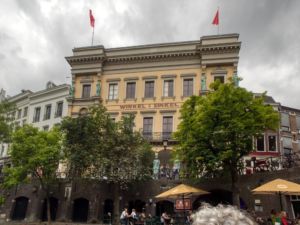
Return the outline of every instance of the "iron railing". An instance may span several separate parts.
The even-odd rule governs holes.
[[[173,134],[173,132],[148,132],[142,131],[142,134],[145,139],[151,142],[160,142],[166,140],[170,141],[174,141]]]

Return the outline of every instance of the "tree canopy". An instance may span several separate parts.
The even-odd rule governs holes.
[[[120,189],[125,188],[131,183],[136,181],[140,181],[151,177],[151,167],[153,159],[153,153],[150,146],[140,133],[134,130],[134,117],[131,115],[124,117],[118,122],[113,121],[107,113],[105,107],[101,105],[90,108],[89,113],[75,118],[64,118],[61,128],[65,135],[65,141],[64,148],[65,154],[68,160],[68,168],[69,176],[74,179],[94,179],[111,183],[114,189],[114,211],[115,223],[120,222],[118,221],[119,205],[119,193]]]
[[[12,128],[12,124],[10,123],[12,119],[13,118],[9,116],[9,113],[13,111],[14,109],[14,105],[6,100],[1,102],[0,103],[0,142],[8,142],[11,135]]]
[[[11,145],[10,150],[9,148],[10,159],[12,163],[12,167],[6,168],[4,170],[4,182],[3,184],[4,188],[10,188],[16,185],[33,181],[37,181],[46,195],[48,206],[48,219],[50,222],[50,206],[49,195],[51,186],[57,184],[57,171],[59,163],[63,158],[61,151],[61,134],[57,129],[53,129],[50,131],[41,131],[29,125],[25,125],[14,132],[12,136]]]
[[[185,174],[190,177],[198,178],[205,175],[220,174],[229,173],[231,177],[234,204],[239,205],[238,189],[236,185],[238,178],[238,171],[241,164],[241,159],[253,150],[253,138],[259,136],[267,129],[277,130],[279,119],[278,112],[274,111],[272,107],[264,103],[264,94],[260,97],[255,96],[244,88],[236,87],[233,83],[221,84],[217,82],[211,85],[212,91],[204,96],[193,96],[184,103],[181,110],[181,120],[178,130],[175,134],[175,138],[179,141],[179,145],[177,146],[176,153],[181,159],[185,165]]]

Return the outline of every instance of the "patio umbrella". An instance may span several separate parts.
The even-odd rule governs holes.
[[[281,195],[300,195],[300,186],[299,184],[288,181],[281,179],[276,179],[272,181],[271,181],[260,186],[252,190],[253,194],[279,194],[280,202],[280,206],[282,211],[282,206]]]
[[[192,187],[184,184],[181,184],[164,192],[154,197],[157,198],[171,198],[186,197],[194,195],[200,195],[209,194],[209,192],[204,191],[204,190]]]
[[[175,199],[182,198],[183,202],[183,206],[184,218],[185,216],[185,209],[184,198],[196,195],[202,195],[209,194],[209,192],[183,184],[181,184],[179,185],[174,187],[154,197],[159,199],[164,198],[170,198]]]

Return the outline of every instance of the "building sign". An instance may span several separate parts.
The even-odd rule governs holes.
[[[120,109],[123,110],[128,110],[145,109],[167,109],[176,108],[180,108],[180,103],[176,102],[174,103],[155,103],[137,104],[129,104],[119,105]]]
[[[178,210],[190,210],[192,208],[191,205],[191,199],[177,199],[175,203],[175,209]]]

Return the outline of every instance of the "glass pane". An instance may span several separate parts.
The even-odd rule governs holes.
[[[276,147],[276,136],[274,135],[270,135],[272,136],[268,136],[268,139],[269,151],[276,151],[277,150]]]

